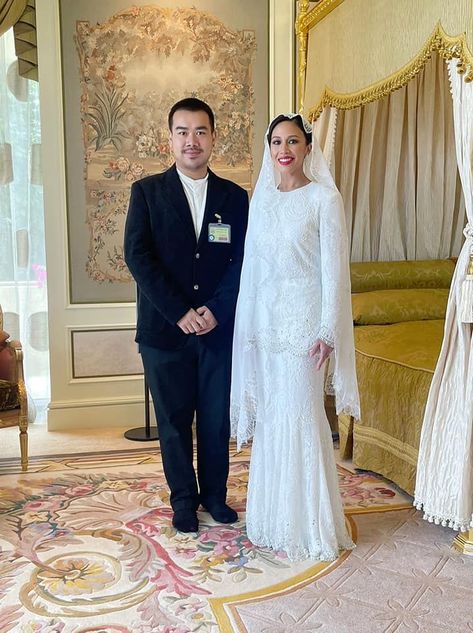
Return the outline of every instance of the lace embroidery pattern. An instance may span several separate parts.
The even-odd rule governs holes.
[[[314,372],[309,362],[301,363],[299,358],[289,354],[262,354],[273,366],[271,378],[274,383],[274,394],[285,394],[277,398],[271,397],[269,385],[258,385],[258,394],[266,405],[258,411],[252,451],[247,506],[247,531],[251,542],[286,552],[290,560],[295,561],[310,558],[320,560],[334,560],[342,549],[351,549],[353,544],[346,530],[336,471],[331,434],[323,406],[323,372]]]
[[[331,549],[324,546],[320,540],[316,540],[310,547],[306,547],[295,541],[292,535],[290,526],[286,523],[285,530],[275,539],[271,538],[266,535],[265,531],[260,528],[252,529],[251,525],[247,524],[247,531],[249,538],[253,544],[263,547],[269,547],[277,551],[284,551],[291,562],[297,562],[309,559],[325,561],[331,561],[336,560],[343,550],[353,550],[355,546],[351,539],[347,538],[340,542],[337,549]],[[317,525],[314,520],[313,524],[308,526],[309,530],[317,531]]]
[[[343,313],[350,296],[348,272],[344,267],[339,245],[343,243],[338,194],[327,187],[313,183],[292,192],[263,197],[255,207],[258,211],[250,219],[236,320],[232,388],[232,435],[244,441],[253,435],[255,423],[254,415],[246,410],[246,400],[257,401],[257,394],[249,395],[248,376],[255,374],[256,358],[261,351],[277,354],[288,353],[301,359],[306,358],[310,348],[318,337],[334,349],[330,372],[330,391],[337,396],[337,412],[343,411],[359,418],[359,406],[354,369],[354,357],[351,315]],[[353,375],[348,377],[345,370],[337,370],[340,353],[346,353],[343,363]],[[348,341],[340,326],[341,319],[348,323]]]
[[[333,348],[335,344],[333,332],[329,331],[327,327],[321,327],[318,332],[317,337],[319,339],[327,345]]]

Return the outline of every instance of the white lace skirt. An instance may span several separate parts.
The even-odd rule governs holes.
[[[313,359],[285,353],[275,353],[258,350],[258,369],[254,396],[258,400],[256,426],[251,455],[246,517],[248,537],[254,544],[284,551],[292,561],[310,558],[321,560],[334,560],[342,550],[354,547],[346,527],[339,489],[331,433],[323,404],[323,370],[316,372]]]

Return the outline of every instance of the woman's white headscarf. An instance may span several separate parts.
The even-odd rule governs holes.
[[[231,410],[232,436],[237,438],[238,447],[253,436],[256,422],[256,406],[251,389],[251,378],[261,369],[256,366],[255,356],[250,350],[254,347],[255,335],[253,324],[253,312],[258,309],[257,284],[253,258],[254,240],[271,210],[280,205],[279,175],[273,164],[267,136],[271,127],[272,121],[265,135],[263,162],[250,204],[248,231],[245,244],[245,255],[241,274],[240,293],[237,305],[232,363]],[[332,255],[337,258],[343,277],[343,287],[338,297],[337,322],[333,324],[334,351],[330,359],[328,381],[329,391],[335,395],[337,413],[346,412],[358,419],[360,415],[359,400],[355,366],[348,245],[343,209],[340,215],[343,226],[339,227],[341,238],[338,252]],[[312,147],[304,162],[304,173],[310,181],[317,182],[334,191],[339,204],[344,205],[317,140],[312,135]],[[300,116],[306,133],[312,134],[312,125]],[[291,113],[283,115],[291,119],[299,115]],[[253,299],[253,304],[247,300],[249,296]],[[277,234],[273,238],[277,243]]]
[[[328,165],[324,157],[321,149],[317,141],[312,134],[312,126],[307,120],[300,115],[293,113],[289,113],[281,115],[290,119],[299,117],[307,134],[312,137],[312,148],[304,162],[304,172],[309,180],[323,184],[328,187],[337,190],[336,186]],[[251,217],[251,210],[255,208],[257,202],[261,195],[271,196],[273,194],[277,195],[277,188],[280,181],[280,177],[278,172],[275,168],[271,157],[270,146],[267,138],[273,122],[272,120],[266,131],[264,139],[264,153],[261,170],[257,180],[250,205],[250,219]]]

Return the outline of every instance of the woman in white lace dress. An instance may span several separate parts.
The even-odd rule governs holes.
[[[254,435],[250,467],[246,517],[248,537],[255,544],[285,551],[291,560],[312,559],[331,560],[338,557],[339,551],[353,546],[346,528],[339,490],[330,429],[324,409],[324,365],[332,351],[331,378],[337,409],[359,417],[359,401],[356,381],[351,309],[348,248],[342,201],[317,142],[311,142],[310,124],[296,114],[278,116],[268,127],[263,164],[252,199],[235,325],[231,403],[232,434],[237,437],[238,447]]]

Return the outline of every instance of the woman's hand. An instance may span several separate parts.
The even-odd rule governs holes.
[[[315,367],[317,371],[321,368],[332,352],[333,348],[328,345],[321,340],[317,339],[314,345],[310,348],[309,352],[309,356],[313,358],[318,355],[318,361]]]

